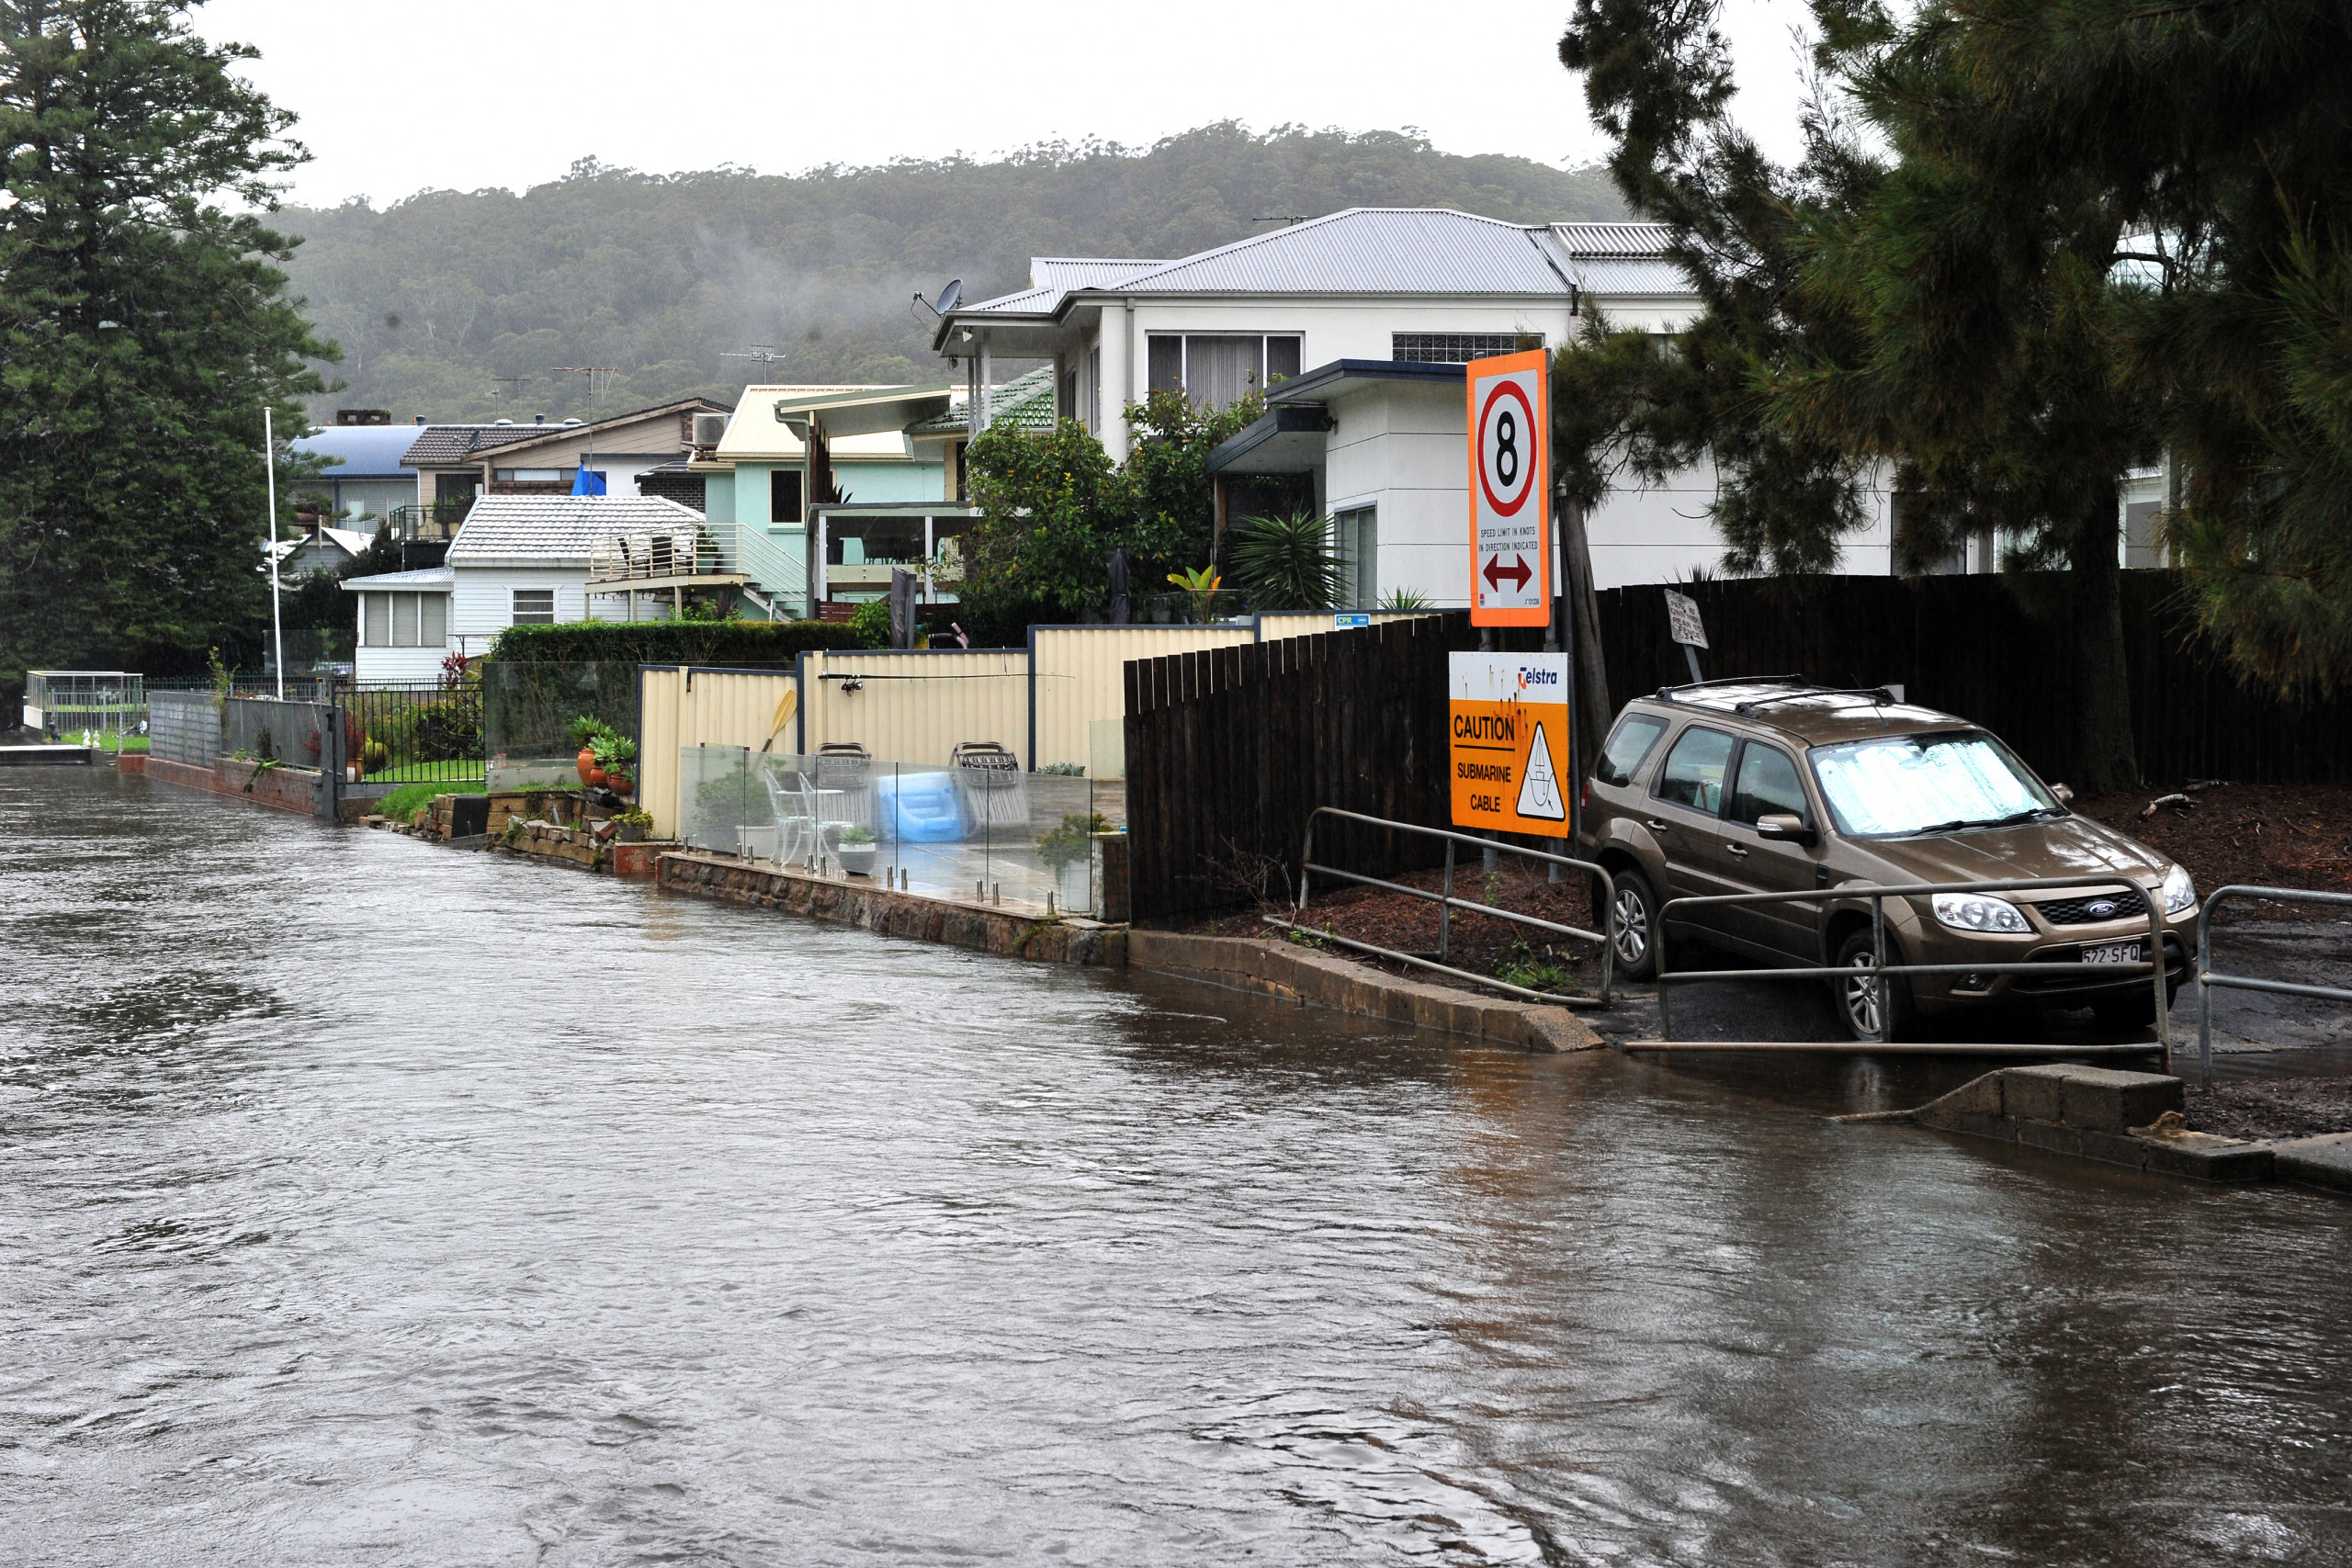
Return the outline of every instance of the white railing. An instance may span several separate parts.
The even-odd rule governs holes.
[[[697,528],[607,536],[590,542],[589,581],[594,586],[701,577],[741,577],[766,600],[806,598],[806,573],[797,550],[801,536],[770,536],[763,528],[728,523],[706,523]]]

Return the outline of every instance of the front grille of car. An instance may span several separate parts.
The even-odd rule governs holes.
[[[2046,901],[2032,906],[2052,926],[2082,925],[2144,916],[2148,910],[2144,896],[2136,889],[2117,893],[2098,893],[2077,897]]]

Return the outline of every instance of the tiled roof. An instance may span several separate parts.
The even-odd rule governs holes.
[[[432,424],[424,427],[399,462],[407,468],[447,467],[463,463],[469,456],[486,449],[577,426],[506,423]]]
[[[452,567],[496,562],[557,566],[587,564],[591,540],[614,535],[686,530],[701,525],[702,514],[666,498],[609,494],[603,496],[485,495],[476,501],[446,556]]]
[[[1024,429],[1049,430],[1055,422],[1054,370],[1046,365],[992,389],[989,404],[993,411],[992,424],[1009,423]],[[908,428],[909,437],[959,434],[969,428],[967,399],[959,393],[946,412]]]

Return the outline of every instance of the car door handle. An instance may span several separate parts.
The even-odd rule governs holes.
[[[1645,819],[1644,825],[1652,831],[1662,832],[1670,830],[1670,825],[1660,821]]]
[[[1749,852],[1746,848],[1736,844],[1725,845],[1726,852],[1731,855],[1741,858],[1747,858]]]

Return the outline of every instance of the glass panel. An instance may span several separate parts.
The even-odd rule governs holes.
[[[1148,339],[1148,387],[1149,391],[1180,390],[1183,386],[1183,339],[1171,335],[1155,335]]]
[[[1608,739],[1596,776],[1605,784],[1622,786],[1629,782],[1667,727],[1665,719],[1637,715],[1623,718]]]
[[[1732,821],[1753,825],[1765,814],[1786,813],[1806,820],[1811,815],[1793,761],[1777,749],[1751,742],[1742,754],[1728,816]]]
[[[1849,835],[1910,833],[2018,820],[2058,809],[2056,801],[2005,748],[1988,735],[1963,732],[1906,737],[1817,749],[1812,755],[1815,772],[1840,831]]]
[[[373,647],[390,646],[390,595],[383,592],[362,593],[364,624],[363,645]]]
[[[548,625],[554,622],[554,590],[517,590],[513,591],[513,625]]]
[[[1712,815],[1720,811],[1724,777],[1734,742],[1728,734],[1695,727],[1683,734],[1668,756],[1657,790],[1659,798]]]
[[[1192,401],[1207,409],[1220,410],[1261,389],[1263,381],[1262,352],[1264,340],[1257,336],[1195,335],[1186,338],[1185,389]]]
[[[433,593],[420,596],[421,622],[420,645],[432,648],[446,647],[447,641],[447,627],[449,595]]]
[[[535,784],[577,785],[578,742],[571,738],[571,725],[582,716],[596,719],[632,740],[639,736],[639,671],[634,661],[560,662],[492,660],[480,663],[483,704],[482,728],[491,789],[514,789]]]
[[[803,473],[797,468],[772,470],[770,521],[777,523],[798,523],[803,521]]]
[[[418,646],[419,601],[422,596],[415,593],[399,593],[391,595],[392,647],[413,648]]]
[[[1266,374],[1269,386],[1276,378],[1294,378],[1299,375],[1301,360],[1301,339],[1296,336],[1270,336],[1266,341]]]

